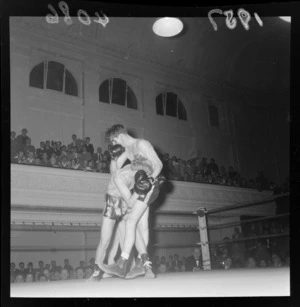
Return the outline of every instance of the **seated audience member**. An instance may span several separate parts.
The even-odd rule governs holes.
[[[158,269],[158,273],[160,274],[168,272],[167,271],[167,267],[166,258],[163,256],[162,255]]]
[[[52,155],[49,161],[49,163],[50,161],[49,166],[53,167],[57,167],[58,169],[59,165],[57,161],[57,159],[55,155],[56,154]]]
[[[93,268],[92,268],[89,266],[85,268],[85,273],[84,278],[86,279],[90,278],[91,275],[92,277],[93,272]]]
[[[51,280],[53,281],[57,281],[61,280],[61,270],[58,268],[57,268],[52,272],[51,276],[52,274],[52,276]]]
[[[88,161],[92,159],[92,156],[90,152],[88,152],[86,146],[83,146],[82,148],[82,152],[80,156],[81,162],[82,165],[83,163],[83,161],[86,160]]]
[[[257,263],[254,257],[249,257],[247,261],[246,266],[248,268],[257,268]]]
[[[90,171],[90,167],[88,165],[88,161],[87,160],[83,160],[81,164],[81,168],[79,169],[82,169],[84,171]]]
[[[45,143],[45,150],[47,154],[47,157],[49,160],[52,155],[53,152],[54,154],[53,147],[52,149],[51,144],[49,140],[48,139]]]
[[[201,161],[199,162],[198,171],[199,172],[205,173],[204,172],[204,168],[207,167],[207,159],[206,157],[202,157]]]
[[[45,143],[44,142],[40,142],[40,147],[36,149],[36,156],[40,159],[42,160],[43,155],[46,151],[45,147]]]
[[[15,157],[15,161],[13,162],[20,164],[26,164],[26,158],[23,151],[21,151],[23,150],[19,151],[17,156]]]
[[[70,152],[69,154],[65,145],[64,145],[61,147],[59,159],[61,160],[64,156],[67,157],[68,161],[69,160]]]
[[[30,272],[29,271],[26,275],[25,280],[25,282],[34,282],[34,273]]]
[[[33,263],[32,262],[28,262],[27,267],[25,270],[26,275],[28,273],[35,273],[35,269],[33,267]]]
[[[168,272],[175,272],[174,262],[173,257],[173,255],[169,255],[169,259],[167,263],[167,268]]]
[[[33,152],[31,153],[35,154],[35,148],[32,144],[31,146],[31,140],[29,137],[27,140],[26,138],[25,145],[23,148],[23,149],[25,156],[28,156],[29,152]]]
[[[60,157],[62,149],[62,142],[61,141],[57,141],[56,144],[56,153],[57,157]]]
[[[11,262],[10,265],[10,273],[15,274],[17,271],[16,266],[14,262]]]
[[[38,279],[39,282],[45,282],[50,281],[46,278],[48,277],[43,274],[39,274]]]
[[[30,138],[27,136],[28,130],[25,128],[24,127],[21,131],[21,134],[16,137],[16,141],[17,151],[18,152],[22,150],[24,150],[24,146],[26,145],[26,140]]]
[[[80,161],[80,160],[81,159],[77,158],[76,157],[74,165],[72,167],[73,169],[80,170],[82,167]]]
[[[272,260],[272,266],[275,267],[282,267],[283,264],[281,258],[276,254],[272,254],[271,258]]]
[[[53,152],[56,156],[56,157],[60,157],[61,153],[61,149],[59,149],[58,144],[58,142],[52,142],[52,146]]]
[[[68,270],[69,271],[73,271],[73,267],[70,265],[69,261],[70,260],[66,258],[65,260],[64,258],[64,264],[63,268]]]
[[[158,272],[158,268],[160,263],[160,259],[158,255],[157,254],[154,258],[152,266],[153,271],[156,273]]]
[[[191,180],[192,175],[194,172],[191,161],[189,159],[186,164],[186,166],[185,170],[188,174],[190,182]]]
[[[65,268],[64,267],[61,271],[61,280],[69,280],[70,278],[70,272],[71,272],[73,271],[68,272],[70,271]]]
[[[64,168],[68,168],[68,160],[66,156],[61,157],[63,158],[58,162],[59,167]]]
[[[255,257],[256,258],[258,263],[262,262],[260,261],[265,261],[268,265],[270,262],[270,257],[269,252],[267,247],[264,243],[263,241],[258,241],[256,246],[256,250]]]
[[[54,260],[51,261],[51,266],[50,271],[51,273],[55,271],[57,267],[56,261]]]
[[[81,160],[81,155],[78,151],[77,147],[73,147],[71,150],[70,152],[69,150],[67,157],[69,160],[76,159],[77,159],[77,158]]]
[[[35,163],[35,157],[34,153],[30,151],[31,152],[28,152],[26,157],[25,160],[25,164],[34,165]]]
[[[194,272],[199,271],[203,269],[202,258],[202,253],[200,248],[196,247],[193,251],[193,255],[187,258],[186,260],[185,267],[186,271],[192,271]]]
[[[268,263],[264,260],[260,260],[258,263],[259,267],[267,267],[268,265]]]
[[[19,264],[19,268],[17,269],[17,273],[22,273],[24,276],[26,273],[26,271],[24,262],[20,262]]]
[[[217,174],[219,174],[219,168],[217,164],[216,164],[214,159],[212,158],[211,157],[210,162],[207,166],[210,173],[213,171]]]
[[[97,148],[97,152],[93,154],[93,159],[96,164],[99,162],[102,162],[102,155],[103,157],[102,153],[102,149],[103,148],[99,147]]]
[[[221,263],[223,268],[228,269],[232,266],[232,259],[230,255],[229,256],[229,251],[227,247],[225,246],[221,248]]]
[[[179,259],[179,257],[176,253],[174,256],[173,264],[172,266],[174,267],[174,271],[176,272],[180,272],[182,267],[182,263]]]
[[[48,282],[50,279],[50,274],[51,276],[50,269],[46,268],[45,267],[42,274],[46,276]]]
[[[72,169],[72,162],[69,160],[67,160],[67,165],[66,169]]]
[[[79,267],[77,268],[76,269],[76,276],[77,278],[75,279],[84,279],[85,273],[85,268]]]
[[[227,173],[228,181],[228,185],[233,185],[233,182],[234,180],[238,180],[239,176],[239,174],[234,170],[232,166],[230,166],[228,171]]]
[[[90,137],[86,137],[85,140],[84,144],[86,147],[87,152],[89,152],[93,157],[94,151],[94,147],[90,142]]]
[[[185,272],[186,270],[186,257],[183,256],[181,260],[182,265],[181,266],[180,270],[181,272]]]
[[[16,137],[16,132],[12,131],[11,130],[11,135],[10,139],[11,145],[11,159],[13,159],[16,155],[17,157],[18,151],[18,143]]]
[[[36,269],[35,278],[37,281],[38,279],[38,275],[43,273],[44,267],[44,263],[41,259],[38,263],[39,267]]]
[[[89,162],[88,160],[88,165],[86,169],[88,171],[92,171],[92,172],[96,171],[95,167],[94,162],[95,161],[91,160]]]
[[[232,246],[231,258],[232,260],[232,267],[239,268],[244,267],[245,259],[245,255],[243,247],[242,249],[243,243],[233,243]]]
[[[25,277],[23,273],[19,272],[17,273],[16,273],[14,281],[14,283],[24,283],[25,281]]]
[[[50,264],[46,264],[45,266],[45,270],[46,269],[50,271],[51,268]]]
[[[80,139],[77,138],[76,134],[73,134],[72,136],[72,140],[70,144],[67,145],[69,151],[70,149],[70,152],[73,148],[77,148],[77,151],[80,151],[82,143]]]

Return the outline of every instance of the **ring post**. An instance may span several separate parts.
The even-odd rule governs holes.
[[[199,226],[200,237],[203,265],[203,269],[206,270],[211,270],[211,264],[210,257],[208,240],[207,229],[206,216],[207,210],[204,208],[199,208],[197,211]]]

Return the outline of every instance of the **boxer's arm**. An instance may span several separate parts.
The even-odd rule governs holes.
[[[121,176],[115,175],[113,179],[115,184],[119,190],[120,193],[123,198],[130,207],[131,207],[131,204],[129,203],[128,202],[131,196],[131,192],[128,187],[125,180]]]
[[[153,166],[153,172],[151,175],[154,179],[159,175],[163,167],[163,165],[161,161],[157,155],[152,145],[148,141],[144,140],[139,140],[138,144],[138,148],[142,155],[147,159],[152,162]]]
[[[117,168],[120,169],[121,169],[128,157],[128,154],[126,149],[125,152],[121,154],[118,158],[116,162],[117,162]]]
[[[110,171],[111,175],[114,175],[116,172],[118,168],[117,163],[117,161],[115,160],[111,160],[110,165]]]

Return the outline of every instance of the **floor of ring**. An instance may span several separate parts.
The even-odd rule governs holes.
[[[290,267],[283,267],[281,268],[237,269],[225,270],[217,270],[194,272],[185,272],[160,274],[154,279],[147,279],[142,277],[131,280],[127,280],[119,278],[110,278],[104,279],[98,282],[88,282],[84,280],[57,281],[37,283],[11,284],[10,297],[86,297],[90,298],[95,297],[225,297],[258,296],[290,296]]]

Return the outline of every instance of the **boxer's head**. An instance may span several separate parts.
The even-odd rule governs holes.
[[[118,144],[123,145],[121,144],[120,143],[120,135],[122,134],[126,134],[127,136],[127,132],[124,126],[120,124],[118,124],[111,126],[106,132],[106,140],[111,142],[113,145]]]

